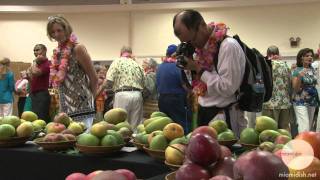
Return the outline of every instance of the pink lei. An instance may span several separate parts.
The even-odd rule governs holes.
[[[77,43],[77,37],[73,34],[72,33],[70,37],[66,42],[63,43],[59,43],[58,46],[53,52],[52,64],[50,68],[50,76],[51,82],[53,87],[56,88],[63,82],[66,76],[68,69],[68,61],[70,60],[71,56],[72,50],[75,46]],[[59,58],[58,56],[60,56],[60,60]]]
[[[213,31],[208,40],[204,48],[200,49],[197,48],[195,51],[196,54],[195,59],[202,69],[207,70],[205,71],[210,71],[214,70],[214,63],[215,63],[218,51],[219,51],[217,46],[220,41],[221,43],[226,36],[227,30],[226,24],[222,23],[215,23],[211,22],[213,23],[208,24],[208,26],[212,27]],[[207,91],[207,87],[205,83],[200,80],[200,77],[196,77],[198,78],[192,82],[193,91],[196,95],[200,96],[204,96]]]

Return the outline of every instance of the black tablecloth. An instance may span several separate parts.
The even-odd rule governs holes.
[[[39,150],[37,146],[31,144],[27,144],[21,147],[11,148],[0,148],[0,180],[64,180],[66,176],[74,172],[79,172],[87,174],[96,170],[111,170],[125,168],[134,172],[139,179],[146,179],[158,176],[159,175],[169,173],[170,171],[163,162],[156,161],[143,152],[137,151],[128,153],[126,152],[120,152],[112,156],[88,156],[80,154],[75,154],[71,155],[62,153],[50,152]]]

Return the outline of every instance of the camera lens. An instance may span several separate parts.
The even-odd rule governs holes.
[[[187,65],[187,62],[183,55],[181,55],[177,57],[177,61],[176,66],[182,69]]]

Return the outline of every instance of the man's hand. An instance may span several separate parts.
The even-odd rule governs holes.
[[[187,64],[184,69],[193,71],[200,72],[201,68],[198,63],[191,58],[184,57],[186,60],[187,58]]]
[[[202,74],[201,70],[201,66],[197,63],[198,62],[190,58],[185,57],[187,60],[187,64],[184,69],[194,71],[197,73],[198,73]]]
[[[38,55],[35,60],[36,63],[39,64],[47,59],[46,57],[42,55]]]
[[[42,72],[38,67],[37,69],[36,65],[32,65],[30,68],[30,73],[31,71],[32,76],[39,76],[43,73]]]

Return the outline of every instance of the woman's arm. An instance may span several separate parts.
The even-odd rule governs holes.
[[[294,92],[299,92],[301,87],[301,80],[304,75],[304,73],[302,70],[298,75],[293,77],[292,80],[292,85]]]
[[[90,83],[90,89],[94,97],[96,96],[97,87],[98,79],[95,71],[90,57],[84,45],[78,44],[80,45],[76,45],[74,49],[76,58],[86,74],[88,75]]]

